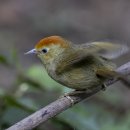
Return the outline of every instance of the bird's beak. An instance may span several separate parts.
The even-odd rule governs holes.
[[[36,54],[37,53],[36,49],[33,49],[25,53],[25,55],[30,54]]]

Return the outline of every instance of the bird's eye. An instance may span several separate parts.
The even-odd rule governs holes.
[[[46,48],[42,49],[42,51],[43,53],[47,53],[49,49],[47,48]]]

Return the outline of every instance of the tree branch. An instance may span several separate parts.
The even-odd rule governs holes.
[[[97,88],[93,90],[90,93],[90,91],[85,94],[79,94],[75,96],[70,96],[70,98],[64,97],[58,99],[52,103],[37,111],[31,115],[27,117],[19,122],[10,127],[11,128],[5,129],[8,130],[30,130],[34,128],[40,124],[43,123],[49,119],[55,116],[64,111],[72,106],[72,104],[71,100],[73,100],[74,104],[75,104],[95,94],[101,90],[101,87],[97,87]],[[130,75],[130,62],[127,63],[118,68],[117,71],[118,72],[126,76],[129,75]],[[108,86],[116,82],[118,80],[114,79],[111,79],[106,82],[107,87]]]

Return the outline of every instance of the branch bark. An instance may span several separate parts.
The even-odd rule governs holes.
[[[70,98],[64,97],[58,99],[52,103],[37,111],[31,115],[27,117],[19,122],[10,127],[11,128],[5,129],[8,130],[30,130],[34,128],[40,124],[45,122],[46,121],[62,112],[71,107],[72,107],[72,103],[71,100],[73,100],[74,104],[78,103],[83,100],[95,94],[101,90],[101,87],[97,87],[97,88],[91,91],[91,92],[89,91],[88,93],[84,94],[79,94],[75,96],[70,96]],[[117,71],[118,72],[126,76],[129,75],[130,75],[130,62],[127,63],[118,68]],[[106,82],[106,85],[109,86],[117,81],[116,79],[111,79]]]

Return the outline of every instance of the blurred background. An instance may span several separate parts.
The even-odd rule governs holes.
[[[52,35],[60,35],[76,43],[83,43],[88,41],[103,40],[116,40],[120,41],[124,44],[125,43],[130,44],[130,0],[86,0],[82,1],[76,0],[0,0],[0,118],[0,130],[4,129],[19,121],[28,115],[45,106],[56,99],[66,91],[71,91],[49,78],[39,60],[34,55],[24,55],[25,52],[33,48],[34,46],[41,38]],[[35,130],[130,130],[130,91],[119,82],[108,88],[108,89],[97,94],[88,100],[78,104],[54,118],[34,129]],[[129,61],[129,53],[116,60],[117,65],[119,66]]]

